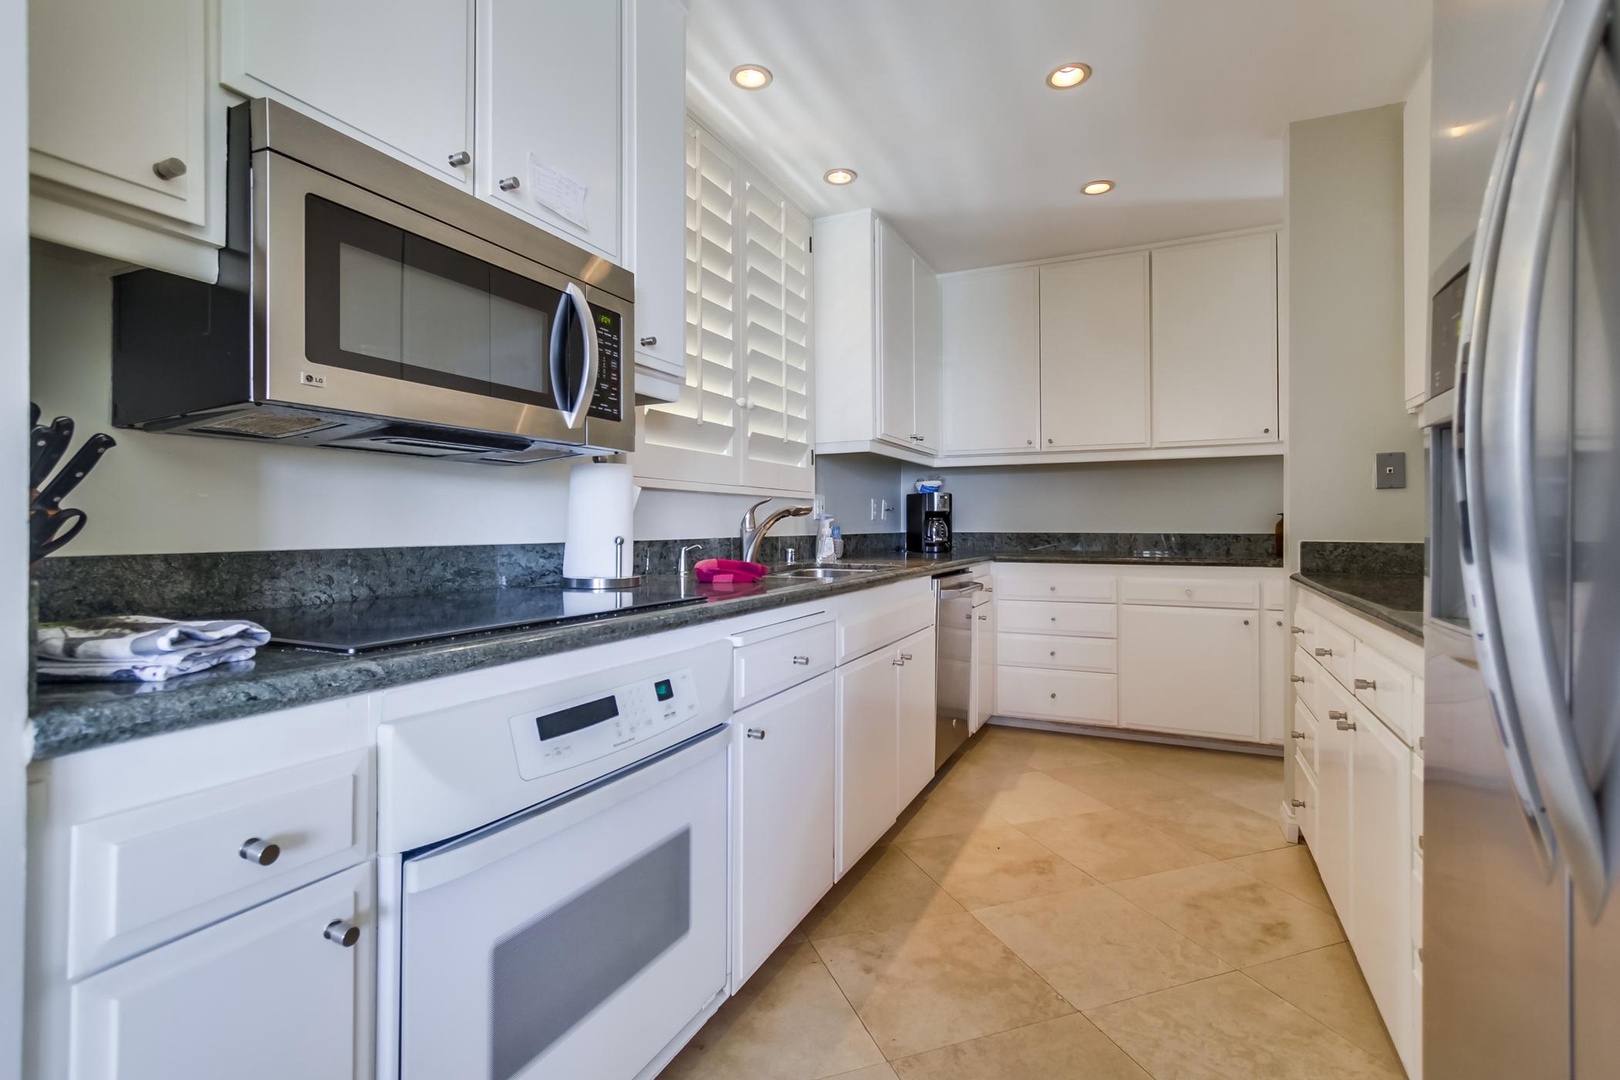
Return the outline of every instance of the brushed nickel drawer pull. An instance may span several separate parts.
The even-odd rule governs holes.
[[[1295,808],[1305,808],[1307,804],[1304,800],[1295,798],[1290,800],[1290,805]]]
[[[811,663],[809,656],[792,656],[792,662],[794,665],[807,666]]]
[[[1293,683],[1302,683],[1306,682],[1306,677],[1302,675],[1292,675],[1290,678]]]
[[[762,740],[766,737],[766,733],[763,729],[753,728],[748,728],[745,732],[746,737],[751,739]]]
[[[1331,657],[1334,651],[1330,648],[1317,647],[1313,650],[1317,657]]]
[[[1355,690],[1377,690],[1377,684],[1375,680],[1370,680],[1358,678],[1353,680]]]
[[[278,844],[256,837],[252,837],[243,843],[239,849],[238,855],[243,859],[261,866],[269,866],[276,862],[279,857],[281,850]]]
[[[333,920],[325,927],[323,935],[326,939],[345,948],[352,948],[359,941],[360,931],[358,927],[343,920]]]

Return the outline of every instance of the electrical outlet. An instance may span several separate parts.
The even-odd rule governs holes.
[[[1406,454],[1402,451],[1376,454],[1376,489],[1404,489],[1406,485]]]
[[[878,499],[874,498],[870,500],[870,506],[869,521],[875,521],[878,519],[879,511]]]

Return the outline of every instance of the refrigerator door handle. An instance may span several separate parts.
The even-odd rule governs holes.
[[[1521,95],[1509,110],[1490,172],[1470,259],[1470,280],[1462,314],[1457,357],[1454,456],[1461,567],[1479,669],[1490,694],[1492,711],[1510,775],[1548,880],[1558,864],[1557,843],[1530,760],[1503,656],[1501,629],[1483,519],[1486,502],[1480,465],[1481,393],[1478,387],[1486,359],[1487,333],[1509,188],[1526,126],[1526,116],[1562,14],[1556,11],[1548,25]]]
[[[1475,389],[1475,421],[1467,435],[1475,479],[1484,497],[1484,537],[1476,528],[1473,542],[1487,551],[1501,643],[1511,695],[1568,873],[1594,919],[1609,895],[1609,868],[1598,804],[1582,762],[1572,722],[1565,670],[1549,618],[1550,599],[1540,567],[1538,509],[1546,495],[1535,482],[1535,381],[1542,298],[1577,114],[1608,22],[1611,0],[1564,0],[1539,71],[1506,196],[1482,368]]]

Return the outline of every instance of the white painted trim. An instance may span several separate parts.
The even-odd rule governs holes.
[[[1265,234],[1281,234],[1285,226],[1280,223],[1123,247],[1081,252],[1041,259],[939,273],[938,278],[960,277],[1000,272],[1012,269],[1044,266],[1129,253],[1169,249],[1209,241]]]
[[[0,533],[0,633],[0,639],[14,644],[0,651],[0,710],[6,721],[0,736],[0,1080],[20,1080],[22,1066],[26,794],[27,732],[26,612],[28,587],[26,533],[19,520]],[[29,287],[26,8],[24,0],[0,0],[0,98],[13,104],[0,111],[0,429],[19,432],[24,424],[29,393]],[[26,489],[26,466],[21,439],[0,441],[0,489],[18,493]]]

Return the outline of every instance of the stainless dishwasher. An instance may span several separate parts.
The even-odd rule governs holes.
[[[984,584],[975,578],[968,568],[935,575],[937,660],[935,766],[937,771],[968,739],[972,730],[973,684],[978,665],[977,649],[978,639],[973,630],[975,595],[984,589]]]

